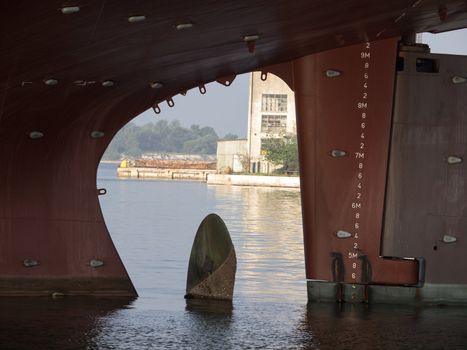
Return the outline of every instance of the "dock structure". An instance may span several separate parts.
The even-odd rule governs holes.
[[[164,159],[152,160],[144,159],[131,161],[125,159],[120,164],[117,170],[117,175],[120,177],[134,178],[155,179],[189,180],[207,181],[208,175],[211,174],[216,174],[216,163],[214,162],[182,160],[172,160]]]

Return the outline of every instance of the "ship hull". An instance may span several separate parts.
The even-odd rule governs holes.
[[[205,94],[205,84],[216,80],[228,86],[237,74],[263,69],[279,75],[296,91],[297,123],[299,132],[306,269],[308,280],[321,279],[340,285],[341,292],[349,285],[386,284],[419,288],[425,275],[422,256],[427,256],[426,283],[467,283],[460,253],[449,255],[449,249],[461,246],[463,233],[450,232],[462,226],[464,168],[450,169],[452,179],[443,188],[449,210],[432,212],[422,199],[414,201],[399,185],[414,168],[396,169],[406,157],[398,158],[397,149],[405,154],[405,143],[394,140],[405,132],[417,134],[417,129],[402,130],[392,122],[396,53],[398,36],[424,31],[440,32],[465,27],[467,23],[465,1],[446,1],[441,7],[437,1],[314,1],[251,1],[221,2],[173,1],[166,3],[147,1],[131,2],[120,0],[109,2],[103,0],[66,6],[57,1],[44,3],[8,2],[2,5],[0,28],[0,155],[2,166],[0,181],[0,295],[137,295],[107,230],[98,199],[106,190],[96,188],[97,167],[103,153],[117,131],[135,116],[152,107],[157,113],[165,100],[172,107],[172,97],[194,88]],[[364,64],[370,62],[371,119],[369,142],[372,150],[365,157],[365,179],[371,174],[365,186],[363,212],[352,209],[360,165],[354,157],[356,144],[345,135],[358,133],[363,121],[349,123],[344,115],[356,116],[355,103],[360,103]],[[421,228],[441,227],[450,225],[448,236],[459,236],[458,243],[427,253],[438,232],[431,231],[424,237]],[[463,124],[453,118],[446,123],[460,132],[457,144],[462,145]],[[348,152],[349,157],[330,158],[333,150]],[[343,76],[326,77],[326,70],[343,70]],[[356,223],[362,227],[361,239],[354,241]],[[352,240],[336,237],[338,231],[351,233]],[[408,221],[415,214],[417,224],[414,231]],[[411,208],[421,203],[423,213],[415,213]],[[411,235],[408,246],[403,242],[408,231]],[[371,54],[370,61],[361,56],[362,52]],[[433,214],[427,219],[430,224],[423,224],[427,212]],[[417,237],[426,244],[419,250]],[[361,221],[354,221],[356,213],[363,215]],[[460,259],[452,270],[453,259]],[[398,210],[400,202],[406,211]],[[432,177],[422,182],[429,185]]]

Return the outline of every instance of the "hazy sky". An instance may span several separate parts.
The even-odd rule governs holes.
[[[193,124],[198,124],[202,126],[212,126],[221,138],[228,133],[236,134],[241,137],[246,136],[247,130],[248,97],[249,91],[249,74],[243,74],[236,77],[232,84],[228,87],[215,82],[206,85],[206,94],[202,95],[197,88],[188,91],[186,96],[177,95],[173,98],[175,105],[172,109],[164,102],[159,105],[161,109],[161,113],[157,115],[151,109],[143,113],[132,121],[140,125],[160,119],[172,120],[177,119],[184,126],[189,126]]]
[[[233,133],[245,138],[247,130],[248,94],[249,74],[238,75],[230,87],[226,87],[217,83],[206,84],[207,94],[201,95],[197,88],[189,91],[186,96],[178,95],[174,97],[175,106],[171,109],[165,102],[160,104],[161,112],[158,116],[151,109],[143,113],[132,121],[140,125],[160,119],[179,120],[183,126],[189,126],[193,124],[198,124],[202,126],[212,126],[221,138],[228,133]],[[437,34],[422,33],[422,42],[429,44],[433,53],[446,53],[467,55],[467,29],[447,33]]]

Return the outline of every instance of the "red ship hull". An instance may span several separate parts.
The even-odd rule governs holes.
[[[347,285],[363,291],[352,299],[367,300],[368,285],[421,286],[421,260],[382,259],[385,224],[384,214],[388,197],[397,198],[397,190],[387,193],[389,152],[396,143],[390,141],[397,39],[388,39],[423,31],[445,31],[467,26],[467,6],[465,1],[446,1],[442,6],[436,1],[345,1],[337,3],[318,1],[155,2],[151,1],[126,2],[78,1],[69,6],[80,10],[66,10],[61,2],[33,3],[22,2],[2,4],[0,54],[0,156],[3,165],[0,180],[0,295],[45,295],[53,293],[76,295],[136,295],[135,291],[107,231],[99,205],[96,175],[99,160],[115,133],[133,117],[177,94],[215,80],[231,81],[236,74],[263,69],[278,73],[295,89],[302,175],[306,263],[308,279],[329,281],[337,291],[330,298],[346,296]],[[356,115],[355,103],[361,102],[362,56],[367,42],[371,42],[370,91],[368,147],[364,163],[365,186],[363,192],[356,192],[360,161],[354,158],[363,120],[351,121],[343,114]],[[337,80],[326,79],[322,69],[342,70],[345,74]],[[401,242],[391,255],[415,257]],[[342,148],[349,153],[349,157],[333,158],[327,153]],[[356,193],[363,195],[359,213],[352,206]],[[334,235],[338,231],[352,232],[352,240],[341,239]],[[356,241],[353,230],[357,223],[363,233]],[[192,29],[177,30],[176,25],[191,23]],[[426,273],[432,283],[439,282],[438,275]],[[467,278],[447,279],[463,285]]]

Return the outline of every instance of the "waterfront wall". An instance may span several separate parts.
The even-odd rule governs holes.
[[[239,175],[217,174],[209,174],[207,178],[207,184],[227,185],[250,186],[256,186],[279,187],[300,188],[300,182],[299,177],[264,176],[246,175]]]
[[[117,170],[118,177],[136,178],[157,179],[169,179],[192,180],[207,181],[208,174],[215,174],[217,170],[199,169],[167,169],[155,168],[133,167],[119,167]]]
[[[215,170],[183,169],[166,169],[156,168],[134,167],[121,167],[117,168],[117,177],[130,178],[155,179],[168,179],[191,180],[204,181],[210,184],[225,185],[248,186],[282,187],[289,188],[300,188],[300,182],[299,177],[272,176],[239,175],[221,174],[217,174]]]

